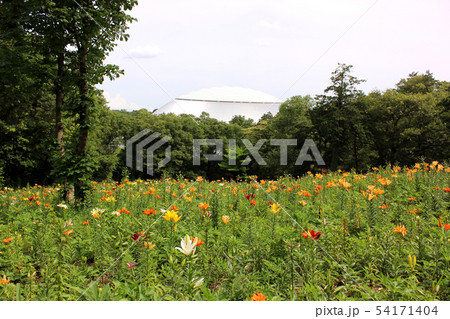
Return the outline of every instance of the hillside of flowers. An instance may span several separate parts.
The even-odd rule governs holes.
[[[363,174],[352,172],[333,172],[309,173],[302,177],[283,177],[276,180],[261,180],[256,175],[243,180],[170,179],[91,183],[87,202],[82,206],[62,201],[62,186],[36,186],[19,189],[4,188],[0,193],[0,300],[364,300],[450,300],[450,167],[436,162],[419,163],[412,167],[375,167]]]

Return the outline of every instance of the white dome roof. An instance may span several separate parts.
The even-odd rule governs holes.
[[[252,89],[236,87],[213,87],[211,88],[203,89],[183,95],[166,104],[157,110],[155,114],[169,113],[180,114],[191,114],[195,116],[199,116],[204,112],[208,113],[211,117],[223,121],[230,121],[236,115],[242,115],[255,121],[259,120],[263,114],[269,112],[276,114],[282,101],[271,95]]]
[[[207,101],[230,102],[264,103],[278,103],[282,102],[282,101],[271,95],[255,90],[247,88],[235,87],[229,87],[225,86],[223,87],[217,87],[207,88],[192,92],[181,96],[176,99],[179,100],[186,100]]]

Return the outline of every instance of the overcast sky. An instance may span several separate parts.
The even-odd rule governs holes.
[[[394,87],[397,82],[413,71],[424,72],[429,69],[437,79],[450,81],[450,18],[450,0],[440,0],[225,0],[140,0],[140,4],[131,11],[131,15],[139,20],[130,25],[128,42],[121,42],[106,62],[116,64],[125,70],[125,75],[112,82],[107,80],[99,87],[103,89],[112,109],[136,109],[145,108],[152,110],[160,107],[178,96],[200,89],[216,86],[238,86],[262,91],[284,100],[295,95],[311,95],[322,94],[325,87],[329,85],[331,73],[339,62],[353,65],[354,75],[367,81],[360,88],[367,93],[375,89],[382,90]]]

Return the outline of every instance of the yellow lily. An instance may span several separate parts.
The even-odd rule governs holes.
[[[279,212],[281,208],[280,209],[280,205],[279,203],[275,203],[271,205],[270,204],[271,211],[275,214]]]
[[[172,219],[175,223],[179,221],[181,217],[182,216],[178,215],[176,211],[172,210],[168,210],[162,217],[168,221],[170,221]]]

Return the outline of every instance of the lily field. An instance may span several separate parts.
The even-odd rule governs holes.
[[[242,180],[170,179],[91,183],[86,204],[82,206],[62,202],[62,186],[47,187],[38,185],[20,189],[3,188],[0,192],[0,299],[5,300],[418,300],[450,300],[450,168],[437,162],[417,164],[410,168],[391,166],[375,168],[366,173],[344,172],[309,173],[301,178],[283,177],[276,180],[263,180],[255,176]]]

